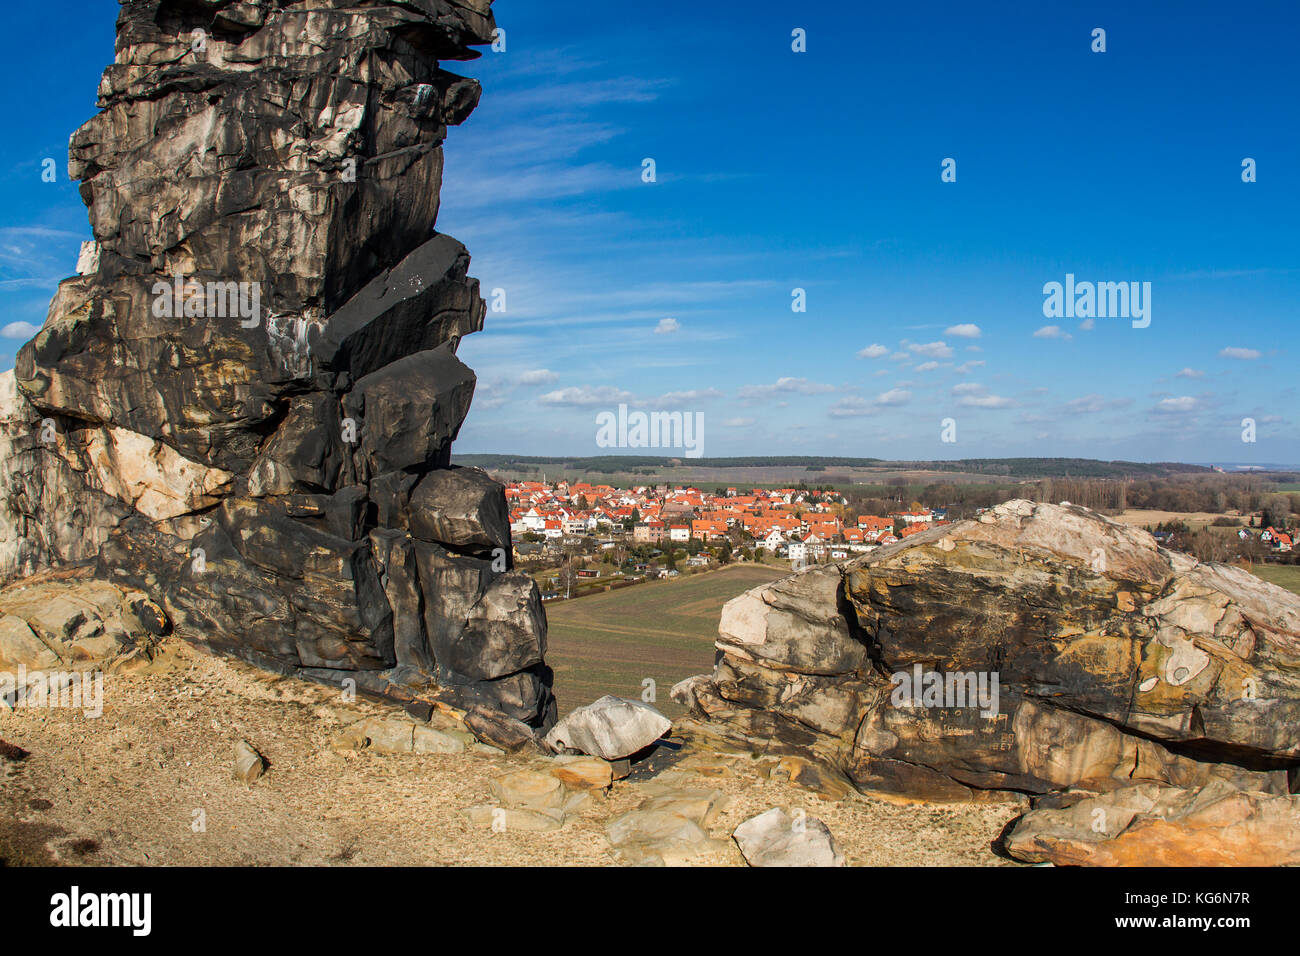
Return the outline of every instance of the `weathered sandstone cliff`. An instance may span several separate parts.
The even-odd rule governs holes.
[[[816,568],[748,592],[726,605],[719,628],[717,668],[674,689],[709,733],[752,746],[815,757],[862,788],[934,799],[966,799],[994,789],[1040,794],[1076,787],[1105,792],[1140,781],[1194,788],[1218,781],[1278,795],[1295,789],[1300,757],[1300,599],[1237,568],[1205,564],[1158,547],[1150,535],[1077,507],[1010,501],[977,520],[934,528],[855,560]],[[976,699],[981,690],[997,693],[992,707]]]
[[[479,84],[441,68],[438,61],[470,59],[495,30],[489,0],[396,0],[365,4],[337,0],[123,0],[115,56],[99,87],[100,112],[71,137],[70,168],[89,210],[95,240],[84,247],[77,275],[61,283],[42,331],[19,351],[14,375],[0,378],[0,579],[54,565],[94,560],[99,577],[152,595],[181,635],[264,666],[407,701],[440,690],[453,703],[543,727],[554,721],[542,607],[532,579],[513,571],[503,489],[480,471],[450,467],[450,450],[475,391],[475,374],[455,356],[461,337],[483,328],[484,307],[463,245],[435,231],[446,133],[478,104]]]

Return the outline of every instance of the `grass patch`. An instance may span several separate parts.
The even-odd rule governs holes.
[[[1255,564],[1250,569],[1255,575],[1268,582],[1300,595],[1300,566],[1292,565]]]
[[[712,671],[718,623],[722,605],[747,590],[790,573],[785,569],[746,564],[672,580],[652,581],[574,601],[547,603],[548,643],[546,658],[555,673],[554,687],[562,715],[605,694],[640,699],[645,678],[655,680],[657,708],[671,719],[683,715],[683,708],[668,696],[672,685],[687,676]]]

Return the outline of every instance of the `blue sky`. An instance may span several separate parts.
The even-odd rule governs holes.
[[[1297,121],[1300,15],[1295,4],[1114,3],[874,4],[603,4],[501,0],[494,6],[507,48],[449,68],[481,79],[481,107],[449,137],[439,228],[468,245],[486,297],[504,289],[506,306],[460,348],[481,383],[457,451],[597,455],[595,415],[618,405],[704,413],[704,454],[823,454],[918,458],[1073,455],[1144,460],[1300,462],[1293,340],[1300,294],[1300,128]],[[40,182],[40,159],[54,155],[65,169],[67,135],[91,114],[98,75],[111,57],[115,2],[66,3],[56,45],[30,43],[49,31],[48,12],[25,5],[11,13],[0,88],[13,134],[0,144],[5,206],[0,221],[0,323],[40,322],[57,280],[71,273],[88,224],[74,184]],[[1077,280],[1151,282],[1151,326],[1138,329],[1126,318],[1046,319],[1043,283]],[[0,338],[0,367],[9,367],[22,338]],[[1241,442],[1243,417],[1256,419],[1257,442]],[[941,182],[941,161],[956,159],[957,182]],[[1258,182],[1242,183],[1243,158],[1256,160]],[[1091,52],[1095,27],[1106,29],[1106,53]],[[806,30],[807,52],[791,51],[793,29]],[[956,421],[956,443],[941,442],[943,419]],[[805,289],[807,312],[791,311],[793,289]],[[655,160],[656,182],[642,182],[644,159]]]

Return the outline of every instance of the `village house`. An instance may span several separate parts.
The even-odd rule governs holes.
[[[726,539],[728,529],[726,521],[697,519],[691,522],[691,536],[702,541],[713,541]]]
[[[808,557],[815,560],[819,560],[825,555],[826,549],[826,544],[823,538],[815,533],[810,533],[803,538],[802,542],[806,549]]]
[[[928,508],[920,511],[909,511],[893,513],[889,515],[889,519],[899,520],[908,525],[920,523],[928,524],[934,520],[934,515]]]

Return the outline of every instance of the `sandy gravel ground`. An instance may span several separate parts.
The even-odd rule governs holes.
[[[168,641],[163,655],[141,672],[105,677],[103,716],[89,720],[79,711],[55,709],[0,711],[0,738],[31,753],[18,763],[0,758],[0,860],[9,865],[615,865],[603,831],[608,819],[639,804],[643,784],[622,781],[559,832],[495,832],[474,826],[458,811],[490,800],[487,780],[540,759],[487,753],[436,755],[334,751],[328,742],[343,726],[368,715],[401,713],[366,701],[347,703],[335,690],[272,675]],[[742,759],[736,772],[684,780],[726,791],[731,803],[710,832],[731,844],[725,863],[744,865],[729,835],[738,823],[773,806],[802,807],[828,824],[851,865],[1013,865],[993,854],[991,845],[1018,810],[1007,805],[898,805],[864,796],[833,804],[789,783],[764,779]],[[233,779],[233,744],[247,738],[268,760],[266,775],[249,786]],[[682,768],[709,755],[686,755]]]

